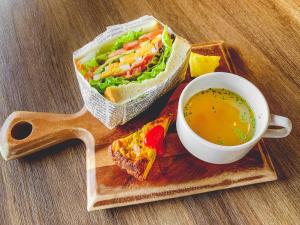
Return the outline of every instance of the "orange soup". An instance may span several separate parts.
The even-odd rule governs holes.
[[[225,89],[211,89],[211,88],[200,92],[191,97],[184,108],[184,115],[187,122],[193,131],[203,138],[211,142],[216,144],[230,146],[243,144],[251,139],[255,132],[255,118],[252,110],[246,101],[242,97],[235,93]]]

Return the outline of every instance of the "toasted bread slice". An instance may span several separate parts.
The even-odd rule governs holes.
[[[156,156],[156,150],[152,148],[145,145],[145,138],[148,132],[153,128],[160,125],[164,128],[164,137],[167,131],[171,120],[169,116],[164,116],[146,124],[139,130],[133,133],[126,137],[115,140],[109,148],[109,152],[117,165],[122,168],[126,170],[128,174],[130,174],[140,180],[145,180],[155,160]]]

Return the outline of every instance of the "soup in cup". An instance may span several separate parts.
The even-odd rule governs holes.
[[[230,163],[238,160],[242,158],[258,143],[261,138],[280,138],[285,137],[291,132],[292,126],[291,122],[288,118],[276,115],[270,114],[268,105],[263,95],[256,86],[241,76],[223,72],[216,72],[203,75],[190,82],[184,89],[179,99],[176,127],[179,138],[186,149],[192,154],[198,158],[209,163],[222,164]],[[282,127],[277,129],[268,129],[269,125]]]

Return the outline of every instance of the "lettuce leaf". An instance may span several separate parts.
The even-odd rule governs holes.
[[[96,58],[97,57],[94,57],[88,61],[84,63],[83,64],[84,67],[87,71],[97,66],[98,66],[98,64]]]
[[[94,57],[87,61],[88,62],[83,63],[83,65],[86,71],[88,71],[93,68],[98,67],[99,65],[104,63],[108,58],[108,54],[101,54],[99,55],[98,55]]]
[[[90,80],[90,85],[96,89],[99,92],[103,94],[106,88],[112,86],[118,86],[123,84],[127,84],[131,81],[129,81],[121,77],[110,77],[106,78],[98,80]]]
[[[143,33],[141,29],[140,31],[130,31],[123,35],[118,38],[117,39],[114,44],[111,50],[113,50],[111,51],[117,50],[123,47],[124,44],[135,40],[139,38]]]
[[[97,61],[99,65],[104,63],[108,58],[108,53],[103,53],[105,54],[100,54],[96,55],[96,61]]]
[[[167,61],[170,56],[172,48],[172,40],[169,34],[168,33],[168,27],[166,26],[165,25],[164,30],[162,36],[164,51],[160,58],[158,63],[154,66],[150,68],[149,68],[140,75],[137,79],[138,82],[141,82],[148,79],[155,78],[160,72],[164,71],[167,63]]]
[[[162,41],[165,47],[166,46],[168,48],[172,48],[172,40],[168,32],[168,28],[166,24],[164,27],[164,29],[162,35]]]

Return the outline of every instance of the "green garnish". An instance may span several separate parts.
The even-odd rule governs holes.
[[[83,64],[87,70],[89,70],[97,66],[98,66],[98,65],[97,61],[95,57],[92,58],[92,59],[88,61]]]
[[[149,68],[140,75],[137,79],[138,82],[141,82],[148,79],[154,78],[161,72],[165,70],[166,65],[167,61],[171,54],[172,46],[172,40],[169,34],[168,33],[168,28],[169,27],[165,26],[162,34],[162,38],[164,46],[164,51],[156,65],[150,68]]]
[[[96,89],[99,92],[103,94],[106,88],[112,86],[117,86],[125,84],[129,84],[127,83],[131,82],[121,77],[109,77],[107,78],[106,78],[98,80],[91,80],[89,81],[90,85]]]
[[[247,137],[241,129],[237,127],[236,128],[235,126],[234,131],[238,137],[239,137],[242,142],[246,141],[248,137]]]
[[[96,56],[96,61],[97,61],[99,65],[104,63],[108,58],[109,53],[108,55],[108,53],[103,53],[105,54],[100,54]]]

